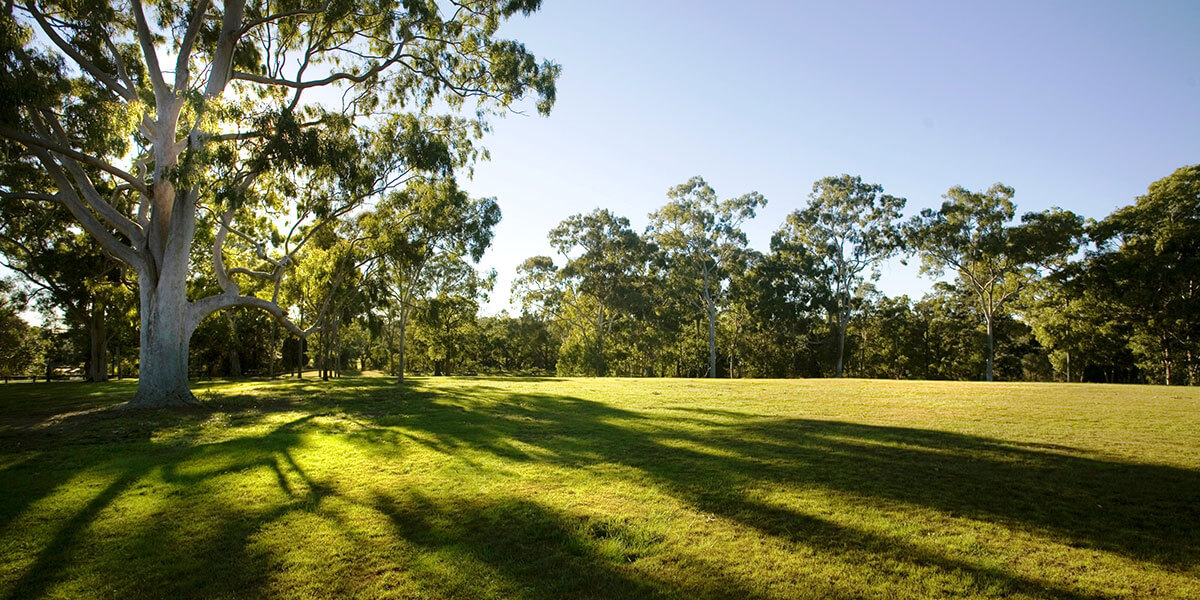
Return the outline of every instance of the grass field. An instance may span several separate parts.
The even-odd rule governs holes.
[[[1200,598],[1200,390],[1147,386],[893,382],[852,380],[734,381],[595,379],[416,379],[401,387],[387,379],[363,377],[330,381],[222,382],[199,384],[200,409],[140,414],[106,409],[132,394],[132,384],[16,384],[0,387],[0,598],[699,598]]]

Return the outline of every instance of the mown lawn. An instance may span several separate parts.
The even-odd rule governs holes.
[[[132,384],[11,384],[0,387],[0,598],[945,598],[1200,598],[1200,389],[1139,386],[846,381],[721,381],[612,379],[427,378],[399,386],[389,379],[362,377],[334,381],[218,382],[197,385],[200,409],[142,414],[106,409],[132,394]]]

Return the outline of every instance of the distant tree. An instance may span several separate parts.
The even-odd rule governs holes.
[[[916,378],[937,380],[976,379],[985,372],[986,358],[981,348],[985,339],[978,324],[980,320],[973,292],[944,282],[934,283],[933,289],[912,305],[916,339],[914,358],[910,363]],[[972,325],[964,328],[964,322]]]
[[[817,263],[811,271],[819,276],[830,301],[829,312],[832,316],[837,337],[835,376],[842,377],[846,333],[851,317],[852,295],[866,279],[875,280],[879,278],[878,265],[898,250],[902,242],[899,221],[906,199],[883,194],[881,185],[864,183],[858,176],[843,175],[823,178],[815,183],[808,205],[791,213],[773,239],[773,244],[780,247],[804,246]]]
[[[433,284],[428,297],[421,301],[415,313],[415,327],[411,334],[414,340],[424,353],[435,375],[450,375],[467,357],[468,346],[477,320],[480,303],[485,301],[494,284],[496,272],[492,271],[483,276],[465,261],[457,257],[443,254],[437,256],[428,267]]]
[[[857,310],[860,314],[851,328],[851,333],[854,338],[853,356],[848,367],[855,376],[864,377],[901,379],[918,376],[914,372],[919,358],[920,340],[919,331],[909,298],[905,296],[890,298],[881,294],[860,294]]]
[[[1037,268],[1062,261],[1078,250],[1083,225],[1082,219],[1073,213],[1055,208],[1039,213],[1025,214],[1020,225],[1010,224],[1015,214],[1012,188],[997,183],[984,193],[972,192],[961,187],[950,188],[940,209],[924,209],[906,224],[905,233],[910,249],[920,254],[923,262],[922,272],[940,276],[947,268],[956,273],[965,286],[974,291],[986,329],[987,348],[986,381],[994,380],[995,319],[1030,281],[1038,277]]]
[[[1029,325],[1038,342],[1048,353],[1048,358],[1054,368],[1067,381],[1083,381],[1089,367],[1098,366],[1109,368],[1122,361],[1127,351],[1127,324],[1120,319],[1121,309],[1107,291],[1089,288],[1090,281],[1084,264],[1077,263],[1060,277],[1046,278],[1028,287],[1019,307],[1024,322]]]
[[[1164,384],[1184,381],[1194,386],[1200,381],[1200,292],[1200,164],[1183,167],[1150,185],[1146,194],[1139,197],[1134,205],[1121,208],[1090,228],[1090,235],[1099,248],[1089,257],[1085,276],[1089,286],[1110,300],[1116,311],[1115,318],[1129,324],[1132,329],[1131,348],[1139,358],[1143,369],[1158,376]]]
[[[69,326],[86,337],[84,343],[87,381],[104,381],[108,375],[108,343],[113,333],[109,330],[110,312],[120,312],[125,304],[134,300],[125,284],[126,270],[106,256],[97,242],[75,225],[75,219],[63,205],[29,196],[10,196],[0,201],[0,263],[23,278],[33,289],[38,302],[63,313]],[[0,160],[0,188],[31,190],[51,189],[53,185],[46,173],[28,161]]]
[[[766,199],[755,191],[736,198],[720,200],[713,189],[699,176],[669,190],[667,204],[650,215],[649,237],[659,247],[672,283],[681,287],[706,317],[708,329],[708,377],[717,377],[717,357],[716,334],[719,308],[726,294],[728,280],[745,260],[746,235],[740,228],[745,221],[754,217],[756,209],[766,204]]]
[[[818,317],[820,306],[827,304],[827,290],[819,283],[824,277],[819,262],[806,246],[787,243],[773,235],[770,253],[757,257],[752,253],[748,268],[732,278],[731,288],[735,302],[743,304],[751,316],[751,323],[747,334],[753,341],[746,359],[748,370],[756,376],[771,377],[821,376],[817,352],[822,333]]]
[[[646,302],[646,267],[649,256],[646,243],[631,227],[627,218],[617,216],[605,209],[597,209],[590,213],[570,216],[549,232],[550,244],[565,258],[565,265],[556,272],[566,292],[561,298],[581,320],[587,321],[590,327],[580,326],[591,367],[588,371],[601,377],[608,373],[606,338],[614,323],[635,311]]]
[[[516,317],[504,312],[498,315],[482,317],[478,319],[481,338],[477,347],[476,361],[485,371],[516,374],[544,374],[553,371],[561,342],[551,332],[547,323],[526,312]]]

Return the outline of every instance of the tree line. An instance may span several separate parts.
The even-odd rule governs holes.
[[[495,199],[473,199],[448,181],[415,181],[323,229],[293,259],[292,276],[282,283],[265,280],[249,292],[275,301],[314,335],[297,338],[264,311],[234,308],[201,322],[191,342],[192,377],[295,374],[314,367],[322,378],[371,368],[402,378],[406,372],[440,375],[477,373],[707,377],[828,377],[1197,383],[1196,286],[1200,235],[1200,166],[1187,166],[1152,184],[1145,195],[1098,221],[1055,208],[1017,216],[1013,188],[998,184],[982,192],[952,187],[941,205],[904,218],[905,200],[855,176],[828,177],[816,182],[806,204],[788,215],[763,252],[748,247],[743,226],[767,200],[755,192],[724,200],[699,176],[673,188],[641,233],[627,219],[603,208],[570,216],[547,234],[554,256],[533,256],[519,265],[511,292],[517,314],[480,315],[497,276],[476,268],[501,217]],[[108,359],[95,350],[137,344],[136,294],[96,252],[65,261],[56,254],[74,245],[42,241],[50,265],[71,265],[90,274],[69,279],[96,283],[66,289],[8,245],[3,255],[41,293],[44,307],[63,306],[64,328],[37,336],[5,368],[41,371],[44,364],[86,364],[89,378],[102,379],[95,365],[107,365],[108,374],[136,373],[135,352]],[[897,256],[915,260],[935,282],[923,298],[886,297],[873,284],[884,261]],[[212,272],[194,274],[189,283],[198,296],[220,287]],[[227,246],[230,258],[253,263],[256,249],[244,241]],[[13,314],[20,295],[9,285],[7,314]],[[72,307],[103,306],[101,316]],[[5,326],[5,336],[20,337],[19,326]],[[62,226],[35,230],[64,235]]]
[[[1146,194],[1097,222],[1057,208],[1017,216],[1013,188],[998,184],[982,192],[951,187],[940,206],[903,218],[904,200],[850,175],[817,180],[805,206],[789,214],[764,253],[748,248],[740,225],[766,200],[754,193],[723,200],[699,177],[670,190],[667,205],[650,215],[650,226],[639,235],[626,219],[603,210],[572,216],[548,234],[557,256],[532,257],[522,264],[513,290],[525,312],[546,323],[560,344],[555,369],[558,374],[717,377],[832,377],[1139,382],[1194,385],[1197,381],[1200,263],[1200,167],[1193,164],[1151,184]],[[896,255],[919,260],[922,272],[937,281],[923,298],[887,297],[874,288],[882,262]]]

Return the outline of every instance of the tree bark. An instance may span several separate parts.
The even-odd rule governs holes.
[[[709,288],[709,280],[707,272],[704,281],[704,297],[706,304],[708,323],[709,368],[709,378],[717,378],[716,328],[716,309],[715,302]]]
[[[598,312],[598,316],[596,326],[596,338],[595,351],[596,353],[594,366],[596,376],[602,377],[607,375],[607,366],[604,355],[605,351],[605,325],[604,321],[605,313],[603,305],[600,305]]]

